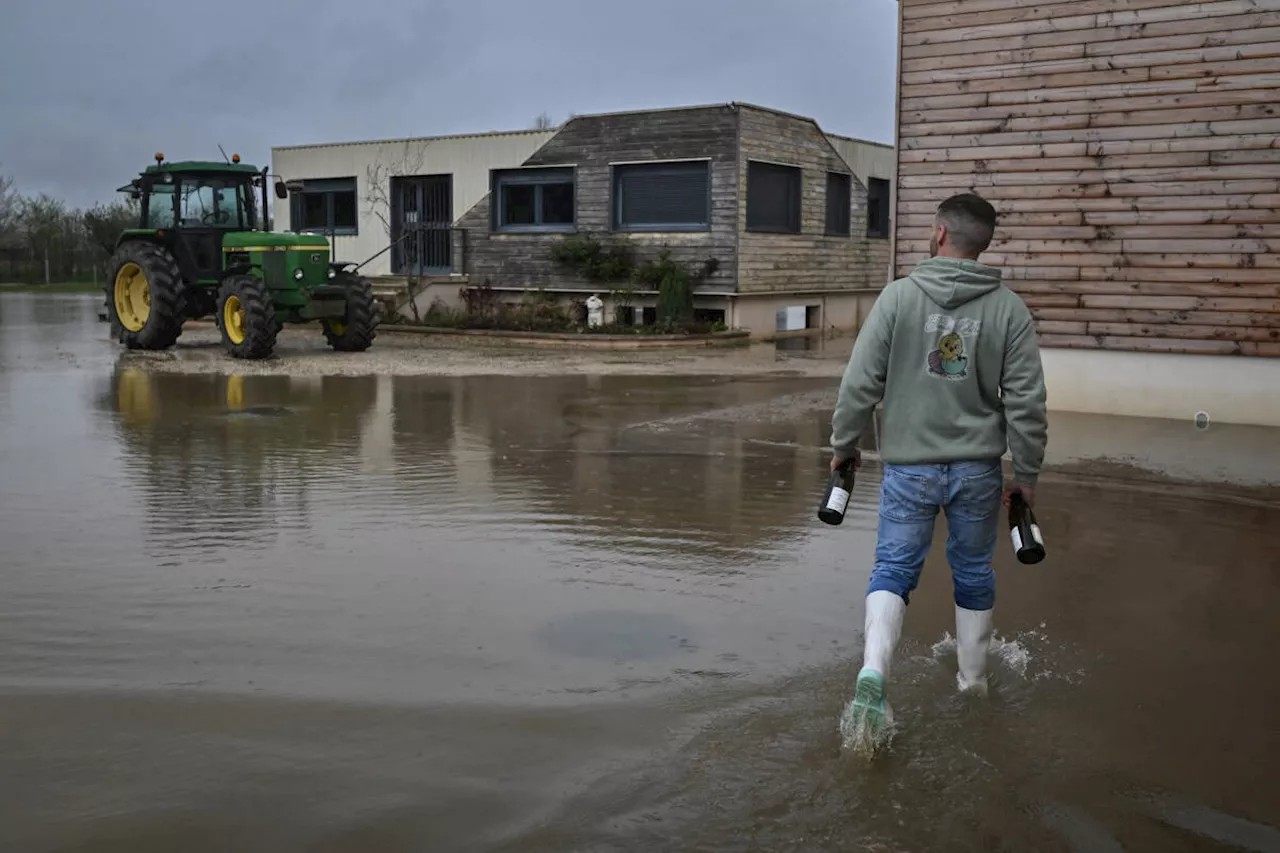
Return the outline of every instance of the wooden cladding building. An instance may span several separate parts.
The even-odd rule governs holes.
[[[896,273],[903,276],[926,255],[933,210],[947,195],[972,190],[991,200],[1000,214],[999,230],[985,261],[1003,268],[1008,285],[1021,294],[1037,318],[1043,347],[1280,357],[1280,0],[1069,0],[900,0],[898,187],[894,228]]]

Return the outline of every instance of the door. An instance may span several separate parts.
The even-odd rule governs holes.
[[[419,275],[448,274],[453,272],[452,255],[452,175],[394,177],[390,180],[394,208],[392,212],[392,269],[394,273],[404,275]]]

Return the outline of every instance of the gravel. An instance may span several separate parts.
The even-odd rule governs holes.
[[[577,374],[606,375],[782,375],[837,377],[842,374],[852,340],[825,341],[817,351],[782,352],[773,344],[682,350],[664,349],[628,351],[495,345],[491,340],[460,339],[382,331],[370,351],[362,353],[340,353],[330,350],[315,328],[285,329],[279,336],[274,356],[260,361],[234,360],[223,351],[214,327],[187,328],[176,346],[166,352],[123,352],[120,363],[166,373],[261,375],[522,375],[535,376]]]

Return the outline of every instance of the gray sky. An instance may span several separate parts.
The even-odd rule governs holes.
[[[107,200],[160,150],[173,159],[218,158],[217,143],[258,165],[267,163],[271,146],[526,128],[544,110],[558,122],[570,114],[743,100],[813,117],[830,132],[892,142],[897,0],[343,0],[290,3],[270,0],[4,0],[0,20],[0,172],[11,174],[23,193],[49,192],[79,206]]]

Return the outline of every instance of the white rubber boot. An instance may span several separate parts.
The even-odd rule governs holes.
[[[987,658],[992,634],[993,610],[977,611],[969,610],[956,606],[956,642],[958,665],[957,683],[960,690],[986,696],[988,688],[986,672]]]
[[[890,591],[879,590],[868,594],[866,601],[864,656],[863,666],[857,678],[855,697],[842,719],[841,727],[846,745],[864,742],[874,747],[887,725],[892,725],[892,713],[886,698],[886,685],[894,651],[900,636],[906,605],[902,597]]]
[[[901,596],[887,590],[878,590],[867,595],[866,604],[863,673],[869,670],[880,674],[884,679],[888,679],[893,654],[899,639],[906,606]]]

